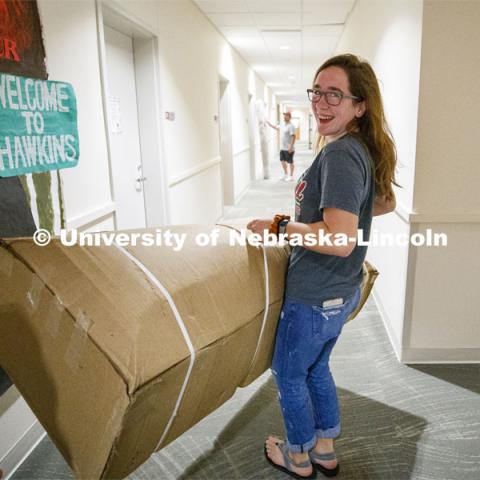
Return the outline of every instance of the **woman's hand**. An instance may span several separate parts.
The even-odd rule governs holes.
[[[272,219],[254,219],[247,224],[247,229],[251,230],[254,234],[255,233],[259,234],[263,236],[266,232],[265,231],[269,232],[268,231],[269,227],[272,222]]]

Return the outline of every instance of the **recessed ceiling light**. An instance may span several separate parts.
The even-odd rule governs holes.
[[[279,29],[271,28],[267,28],[265,29],[261,29],[261,32],[264,33],[283,33],[287,34],[294,33],[300,33],[303,31],[300,29]]]
[[[291,47],[288,45],[281,45],[279,48],[282,50],[289,50]]]

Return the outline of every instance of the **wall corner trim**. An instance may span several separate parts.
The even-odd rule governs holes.
[[[407,364],[455,364],[459,363],[480,364],[480,348],[404,348],[402,363]]]
[[[171,187],[175,186],[184,181],[189,179],[194,176],[208,169],[221,163],[222,160],[220,156],[217,156],[192,168],[185,170],[179,174],[174,176],[169,179],[168,186]]]
[[[115,210],[115,205],[112,201],[106,204],[90,211],[77,216],[66,220],[66,229],[69,230],[76,229],[93,222],[96,220],[100,220],[104,217],[114,212]]]
[[[450,212],[418,212],[409,209],[404,205],[398,202],[397,203],[395,213],[401,220],[408,224],[433,223],[454,223],[459,224],[476,223],[480,223],[480,213]]]
[[[449,213],[411,212],[410,215],[410,223],[454,223],[459,224],[476,223],[480,223],[480,214],[476,213],[471,213],[457,212]]]
[[[4,457],[0,461],[0,467],[3,471],[5,476],[5,480],[8,480],[12,474],[16,471],[21,464],[30,454],[45,436],[46,432],[38,421],[35,421],[32,425],[12,447]]]
[[[242,148],[238,150],[232,154],[233,157],[238,156],[245,153],[250,150],[250,146],[248,146],[243,148]]]
[[[396,357],[399,362],[403,362],[402,355],[402,351],[401,344],[399,340],[396,336],[391,326],[391,323],[389,319],[388,314],[381,301],[379,294],[373,286],[372,295],[376,304],[386,331],[388,337],[391,345],[394,351]]]

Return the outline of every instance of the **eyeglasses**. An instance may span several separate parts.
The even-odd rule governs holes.
[[[353,100],[361,101],[362,99],[356,96],[346,95],[340,92],[334,91],[324,91],[317,89],[307,89],[307,94],[310,101],[314,103],[318,102],[322,96],[324,96],[326,103],[332,106],[338,106],[344,98],[349,98]]]

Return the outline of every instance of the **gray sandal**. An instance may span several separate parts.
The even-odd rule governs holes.
[[[299,463],[294,462],[290,457],[287,445],[283,441],[282,443],[276,442],[276,444],[279,448],[283,456],[285,466],[279,465],[273,462],[268,456],[266,445],[264,447],[264,453],[267,460],[273,467],[285,473],[294,478],[299,479],[316,479],[316,471],[313,467],[311,475],[305,476],[300,475],[293,471],[292,467],[302,468],[306,468],[310,466],[311,462],[309,460]]]
[[[309,452],[309,456],[311,460],[314,467],[323,474],[328,477],[334,477],[339,473],[340,467],[338,462],[336,468],[329,469],[321,465],[318,461],[327,461],[336,460],[336,455],[334,451],[327,453],[323,454],[317,453],[313,450]]]

